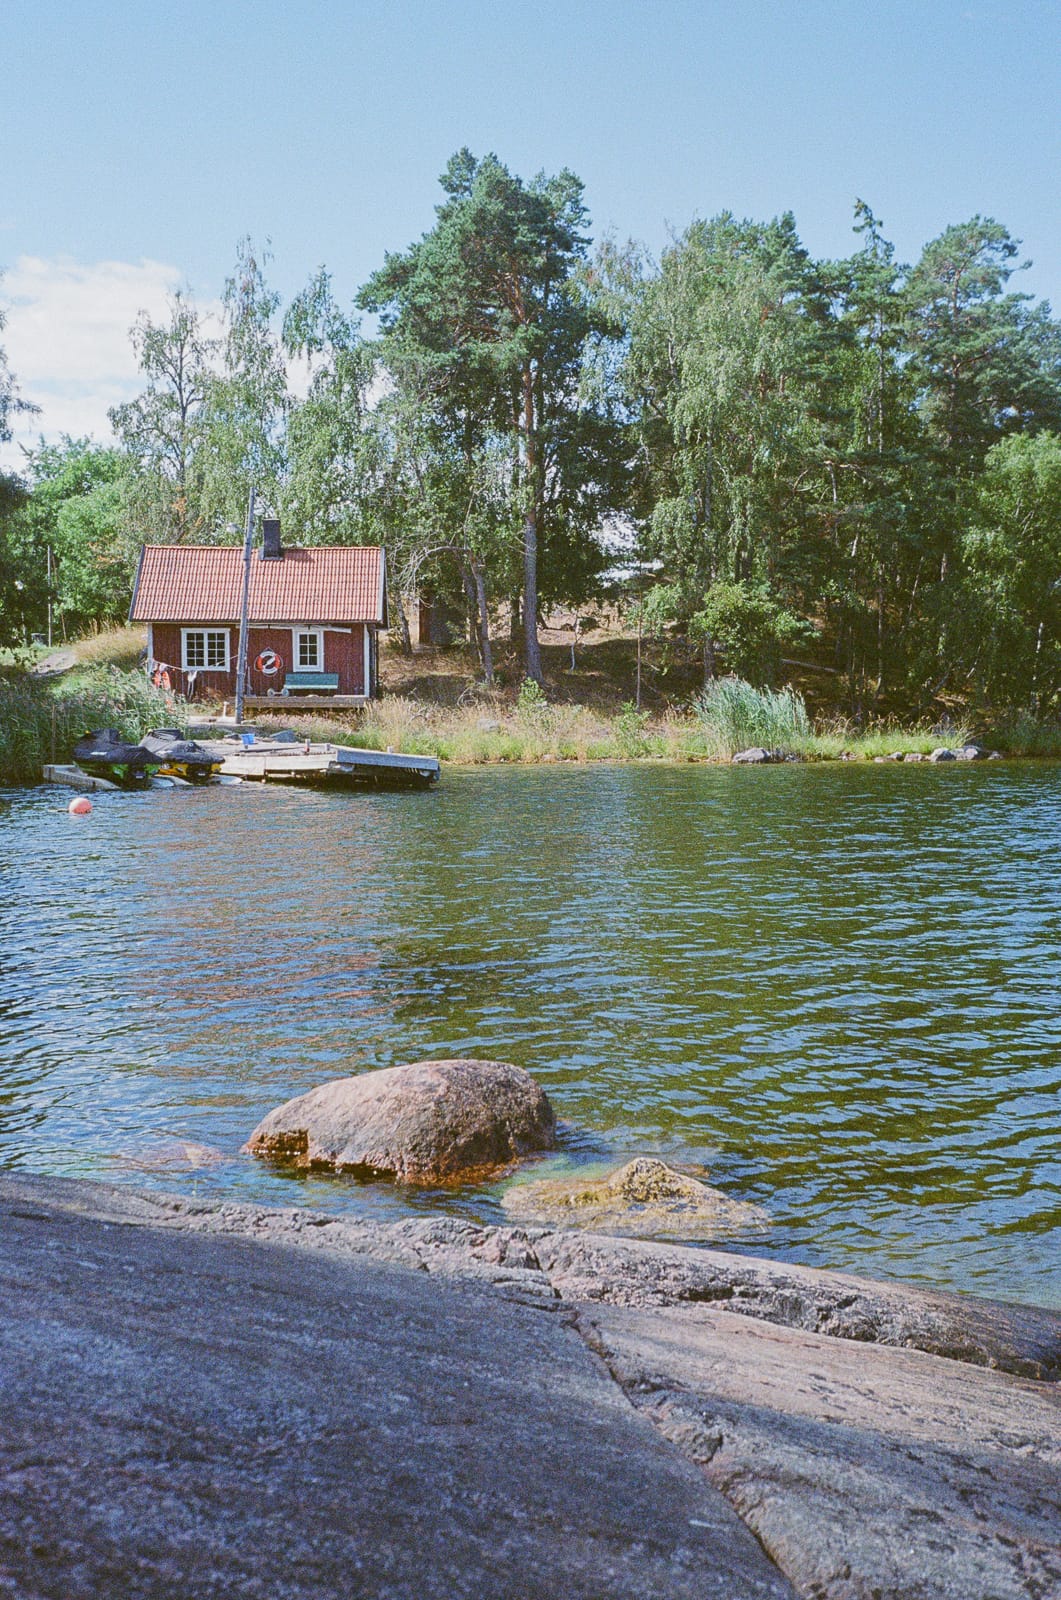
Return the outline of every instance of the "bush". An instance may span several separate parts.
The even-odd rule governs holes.
[[[777,691],[758,689],[741,679],[730,677],[712,681],[694,701],[693,708],[703,730],[706,750],[712,757],[731,756],[740,750],[755,746],[801,754],[810,747],[814,735],[802,696],[790,688]]]

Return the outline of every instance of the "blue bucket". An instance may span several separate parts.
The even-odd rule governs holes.
[[[255,736],[253,732],[243,732],[241,735],[242,742],[245,748],[253,745]]]

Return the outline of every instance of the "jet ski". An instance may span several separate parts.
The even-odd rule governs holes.
[[[106,779],[122,788],[147,788],[159,764],[151,753],[141,745],[125,743],[117,729],[108,728],[86,733],[74,745],[72,755],[74,762],[92,776]]]
[[[178,729],[154,729],[141,739],[140,746],[157,766],[159,773],[194,783],[206,782],[219,773],[223,762],[212,755],[196,742],[184,738]]]

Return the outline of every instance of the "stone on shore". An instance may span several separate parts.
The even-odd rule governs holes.
[[[555,1142],[555,1115],[543,1090],[525,1070],[511,1064],[485,1060],[456,1059],[413,1063],[329,1082],[291,1100],[268,1114],[250,1136],[245,1151],[304,1169],[347,1171],[363,1176],[385,1176],[410,1184],[448,1184],[482,1180],[527,1155],[551,1148]]]
[[[508,1213],[523,1220],[631,1237],[720,1240],[766,1230],[771,1218],[758,1206],[736,1201],[697,1179],[675,1170],[656,1158],[640,1157],[603,1176],[551,1179],[515,1184],[507,1190],[501,1202]]]
[[[774,764],[782,759],[781,753],[774,751],[769,751],[761,747],[751,747],[734,754],[731,759],[732,764]]]

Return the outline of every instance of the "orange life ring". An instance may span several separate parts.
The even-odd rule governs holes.
[[[283,660],[275,650],[265,649],[257,656],[255,662],[255,668],[267,676],[272,676],[283,670]]]

